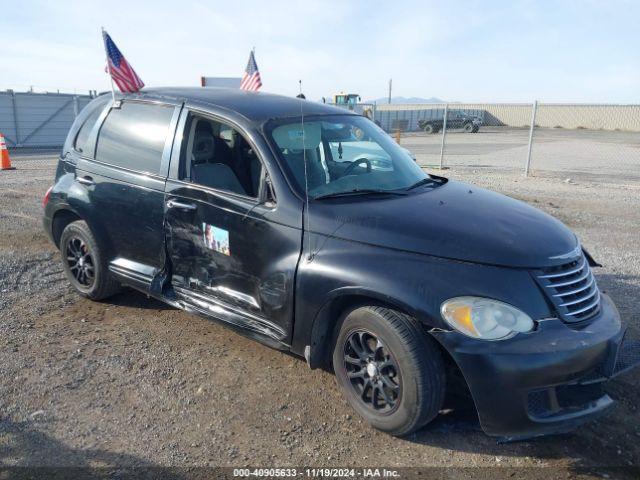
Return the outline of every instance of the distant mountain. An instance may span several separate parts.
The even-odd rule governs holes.
[[[439,98],[433,97],[429,98],[413,97],[408,97],[396,96],[391,98],[391,104],[422,104],[443,103],[447,103]],[[388,104],[388,97],[384,97],[372,100],[368,100],[362,103],[367,103]]]

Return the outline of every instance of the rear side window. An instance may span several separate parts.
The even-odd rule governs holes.
[[[169,127],[174,110],[174,106],[169,106],[128,102],[123,102],[121,108],[111,110],[101,128],[97,143],[96,160],[137,171],[155,174],[159,173],[164,147],[169,131]]]
[[[104,108],[104,106],[99,106],[89,115],[80,129],[76,137],[74,144],[74,149],[80,153],[86,155],[90,155],[91,145],[88,144],[92,130]]]

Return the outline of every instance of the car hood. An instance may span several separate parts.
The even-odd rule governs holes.
[[[422,188],[405,196],[345,197],[317,201],[311,205],[310,230],[332,237],[451,259],[512,267],[540,267],[565,263],[570,255],[578,255],[579,244],[575,235],[557,219],[525,203],[494,192],[461,182],[449,181],[436,189]]]

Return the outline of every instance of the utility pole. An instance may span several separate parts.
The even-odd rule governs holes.
[[[388,104],[391,104],[392,92],[392,79],[389,79],[388,99]]]

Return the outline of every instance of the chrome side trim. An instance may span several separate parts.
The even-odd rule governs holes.
[[[256,332],[279,341],[283,341],[286,337],[286,332],[278,325],[266,319],[247,312],[240,312],[237,307],[233,307],[213,298],[201,294],[190,289],[174,285],[174,290],[179,299],[189,305],[203,313],[214,317],[219,320],[238,327]]]
[[[122,257],[119,257],[109,263],[109,270],[115,274],[125,278],[144,283],[150,284],[154,276],[157,272],[154,267],[127,259]]]

